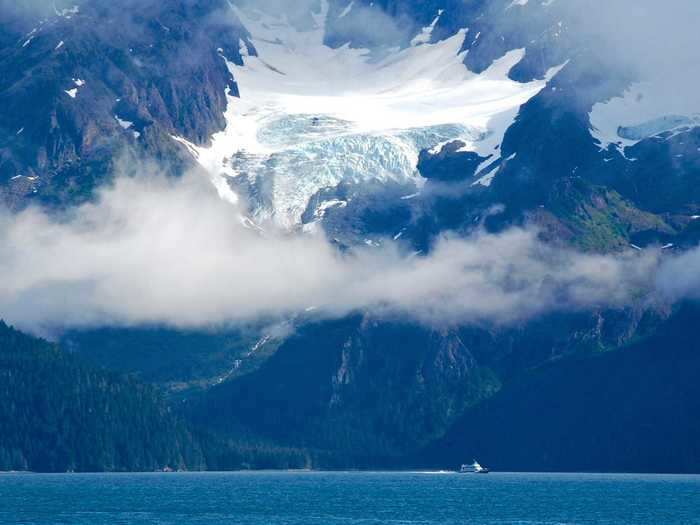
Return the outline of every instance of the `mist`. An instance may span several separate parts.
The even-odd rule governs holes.
[[[590,2],[581,0],[559,1],[557,8],[567,13],[572,22],[572,28],[587,45],[600,57],[601,61],[633,69],[643,78],[690,67],[697,73],[698,65],[696,52],[700,39],[697,30],[697,21],[700,17],[700,3],[690,0],[671,0],[660,2],[649,0],[636,1],[628,0],[618,0],[601,4],[599,9],[592,9]]]
[[[36,207],[14,214],[4,211],[0,218],[0,316],[23,329],[46,333],[68,327],[127,326],[158,323],[176,327],[205,328],[246,321],[274,319],[312,310],[317,317],[339,317],[355,311],[369,311],[381,316],[399,316],[430,325],[520,322],[549,311],[615,307],[654,299],[660,282],[667,289],[676,281],[660,278],[675,261],[663,262],[656,250],[612,256],[592,255],[545,245],[534,230],[512,229],[496,236],[482,232],[468,238],[445,235],[426,256],[417,255],[407,247],[386,239],[381,248],[361,247],[342,254],[321,234],[289,233],[265,224],[262,230],[245,226],[242,217],[245,209],[222,201],[205,178],[194,174],[175,180],[151,172],[134,178],[120,176],[112,186],[102,189],[96,200],[55,217]],[[691,262],[697,267],[700,255]]]
[[[353,47],[374,49],[393,46],[406,45],[416,29],[414,20],[407,16],[391,16],[380,5],[372,3],[366,5],[360,1],[332,2],[325,4],[320,0],[300,0],[292,2],[284,0],[232,0],[232,4],[252,12],[258,11],[277,18],[286,18],[292,26],[301,31],[313,29],[318,19],[324,11],[324,7],[328,7],[327,19],[325,21],[325,42],[332,46],[339,46],[348,43]]]
[[[82,4],[84,0],[0,0],[0,16],[48,16],[54,14],[58,11]]]
[[[700,3],[693,0],[672,0],[661,2],[650,0],[617,0],[593,5],[587,0],[557,0],[553,5],[557,17],[565,21],[575,47],[583,52],[578,55],[584,68],[594,74],[600,73],[602,68],[608,80],[608,92],[621,97],[620,86],[638,85],[635,90],[627,93],[629,102],[617,112],[615,118],[629,120],[618,125],[636,124],[666,115],[688,115],[700,111],[700,94],[695,87],[700,80],[700,63],[697,59],[697,50],[700,46],[700,34],[697,30],[697,22],[700,18]]]

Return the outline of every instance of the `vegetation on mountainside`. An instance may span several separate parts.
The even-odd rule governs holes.
[[[547,471],[700,472],[700,383],[700,343],[695,335],[700,312],[698,305],[684,305],[652,334],[634,340],[617,351],[554,361],[533,369],[508,384],[497,394],[482,404],[466,411],[460,420],[447,434],[414,459],[415,463],[446,467],[454,466],[455,459],[476,457],[493,468],[501,470]]]
[[[552,186],[546,202],[542,207],[529,212],[531,222],[541,227],[547,240],[564,240],[584,251],[604,253],[617,251],[628,247],[637,236],[646,234],[652,238],[662,238],[677,233],[659,216],[639,209],[616,192],[605,188],[591,185],[581,179],[572,178],[559,180]]]
[[[66,353],[53,344],[22,334],[0,321],[0,471],[23,470],[52,472],[81,471],[150,471],[166,469],[197,470],[201,469],[302,468],[311,464],[307,454],[300,450],[281,448],[262,441],[243,442],[191,431],[186,422],[169,407],[156,387],[142,383],[134,378],[99,369],[85,363],[77,356]]]
[[[192,406],[191,415],[196,424],[227,435],[240,435],[243,430],[278,443],[327,452],[313,456],[325,466],[370,466],[395,459],[408,451],[417,449],[443,434],[464,409],[490,396],[500,388],[500,381],[488,368],[479,366],[455,332],[442,332],[400,323],[379,323],[357,315],[347,319],[305,326],[288,338],[274,355],[255,372],[213,388]]]
[[[95,471],[154,470],[166,468],[203,468],[203,452],[181,420],[172,413],[155,388],[115,374],[86,366],[47,342],[24,335],[0,322],[0,470],[79,471]]]

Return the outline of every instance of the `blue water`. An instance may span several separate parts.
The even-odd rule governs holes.
[[[257,473],[40,475],[28,474],[0,474],[0,524],[204,524],[369,524],[574,524],[700,524],[700,476],[678,476],[559,474],[503,474],[475,475],[408,473],[303,473],[255,472]]]

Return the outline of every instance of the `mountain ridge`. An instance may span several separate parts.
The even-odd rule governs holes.
[[[363,249],[380,269],[393,248],[405,264],[429,259],[445,237],[463,240],[525,228],[539,242],[532,248],[583,256],[669,261],[694,252],[700,240],[700,130],[682,74],[671,74],[651,55],[652,72],[606,49],[609,39],[591,40],[577,2],[337,0],[299,2],[200,0],[41,3],[32,13],[0,0],[0,195],[10,221],[20,210],[43,210],[60,225],[85,202],[99,201],[99,187],[144,171],[209,179],[233,211],[229,218],[257,240],[322,239],[324,251],[346,262]],[[663,469],[664,460],[676,470],[700,468],[692,447],[675,428],[678,456],[653,456],[663,436],[654,434],[636,448],[623,428],[606,429],[622,413],[633,430],[648,424],[640,410],[649,405],[669,425],[655,396],[674,404],[682,428],[695,437],[694,387],[685,372],[696,369],[695,346],[683,346],[698,316],[694,305],[660,292],[653,274],[650,295],[634,290],[628,303],[550,311],[512,321],[473,319],[424,321],[391,310],[327,312],[305,303],[296,313],[239,325],[233,322],[191,327],[129,318],[122,326],[52,327],[69,357],[38,342],[37,372],[56,360],[67,374],[110,382],[120,392],[106,401],[91,389],[84,396],[129,407],[139,391],[154,410],[143,426],[183,420],[179,445],[165,440],[166,458],[80,463],[49,458],[38,463],[47,469],[195,468],[451,466],[477,450],[496,468],[551,469]],[[15,434],[0,432],[0,463],[32,468]],[[206,276],[174,273],[171,285],[196,292]],[[659,76],[679,92],[680,106],[660,99]],[[83,400],[68,397],[65,386],[48,383],[72,402],[61,410],[80,410]],[[551,417],[543,427],[525,428],[540,408]],[[216,294],[226,292],[234,267],[220,273]],[[520,434],[534,452],[531,458],[508,440]],[[588,442],[577,415],[595,424],[597,433]],[[0,326],[6,337],[0,352],[12,350],[18,335]],[[140,378],[119,379],[90,367],[105,367]],[[573,406],[571,413],[550,403],[559,394]],[[399,298],[408,281],[397,280],[390,296]],[[592,460],[575,463],[573,443]],[[79,281],[80,261],[75,260],[67,274]],[[667,344],[673,345],[668,362],[656,362]],[[44,283],[22,300],[41,299]],[[20,365],[11,359],[0,370],[5,375]],[[36,385],[26,369],[27,399]],[[514,276],[502,286],[510,291],[521,285]],[[665,382],[653,378],[654,364],[664,371]],[[4,390],[0,402],[14,399],[15,392]],[[162,216],[162,232],[167,239],[169,218]],[[127,264],[117,256],[101,265]],[[27,400],[24,416],[31,419],[33,407]],[[162,266],[181,268],[170,257]],[[620,374],[619,384],[605,370]],[[485,427],[470,428],[472,418]]]

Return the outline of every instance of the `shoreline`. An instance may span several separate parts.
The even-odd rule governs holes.
[[[481,479],[485,477],[483,474],[478,476],[469,476],[473,473],[461,473],[456,470],[435,470],[425,469],[421,470],[411,469],[402,470],[372,469],[342,469],[336,470],[314,469],[252,469],[248,470],[238,470],[218,471],[214,470],[190,471],[125,471],[121,472],[101,471],[67,472],[15,471],[0,471],[0,476],[28,476],[32,475],[49,476],[113,475],[117,476],[160,475],[224,475],[247,474],[370,474],[421,475],[457,475],[461,477],[477,477]],[[622,477],[649,476],[685,476],[700,477],[700,472],[599,472],[589,471],[585,472],[569,471],[491,471],[488,475],[529,476],[618,476]]]

